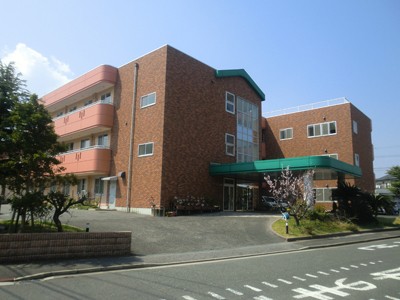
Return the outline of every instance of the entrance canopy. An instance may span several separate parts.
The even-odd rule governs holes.
[[[260,160],[251,162],[219,164],[211,163],[209,167],[209,173],[213,176],[238,177],[245,177],[249,178],[260,175],[260,173],[279,173],[288,166],[291,171],[298,171],[314,169],[316,175],[319,174],[326,180],[328,176],[341,174],[352,178],[357,177],[361,177],[362,173],[360,168],[327,156],[306,156],[302,157],[289,158],[266,160]]]

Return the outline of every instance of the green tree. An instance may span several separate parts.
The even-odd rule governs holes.
[[[396,178],[397,179],[392,182],[391,181],[391,186],[389,189],[395,196],[396,197],[400,197],[400,166],[392,166],[386,173]]]
[[[14,127],[11,118],[12,111],[14,110],[16,104],[20,102],[26,102],[29,98],[29,94],[25,87],[26,87],[24,80],[20,79],[20,74],[16,72],[13,63],[5,64],[0,60],[0,186],[1,188],[0,203],[5,199],[6,185],[6,180],[9,176],[8,171],[11,171],[7,166],[9,159],[9,154],[14,152],[17,145],[13,143],[11,135]]]
[[[55,155],[65,150],[65,146],[57,141],[57,136],[54,130],[51,116],[40,102],[35,94],[28,96],[24,83],[15,72],[13,64],[6,65],[0,64],[1,111],[2,115],[0,136],[1,142],[1,162],[0,160],[1,174],[0,178],[2,186],[6,186],[15,195],[11,198],[13,213],[12,222],[16,219],[16,226],[21,219],[21,231],[29,218],[33,226],[35,210],[45,204],[45,190],[55,179],[56,175],[63,170]]]

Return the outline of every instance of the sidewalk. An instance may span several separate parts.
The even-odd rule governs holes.
[[[84,211],[75,213],[70,224],[77,224],[86,220],[91,219],[91,230],[97,228],[99,232],[105,229],[114,230],[114,228],[132,229],[132,256],[69,260],[0,265],[0,282],[40,279],[52,276],[106,271],[111,270],[138,268],[153,266],[222,259],[295,251],[306,249],[343,245],[383,239],[400,237],[400,230],[374,231],[341,236],[333,235],[322,238],[304,239],[289,242],[273,233],[270,229],[270,224],[278,217],[273,215],[257,214],[211,214],[185,217],[167,218],[149,217],[119,212],[104,212]],[[6,218],[2,207],[3,214],[0,218]],[[97,227],[97,222],[101,222],[102,226]],[[168,236],[168,241],[161,236]]]

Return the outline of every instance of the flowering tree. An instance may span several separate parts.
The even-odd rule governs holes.
[[[288,201],[289,211],[289,215],[295,219],[297,225],[299,225],[301,220],[306,214],[309,209],[313,207],[314,201],[312,185],[312,181],[314,170],[309,170],[298,176],[294,176],[291,170],[288,167],[282,170],[279,178],[273,179],[268,175],[265,180],[273,196],[277,199]]]

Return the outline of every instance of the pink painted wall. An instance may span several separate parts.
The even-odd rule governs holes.
[[[54,121],[55,133],[61,136],[81,131],[96,127],[102,126],[111,128],[113,124],[114,114],[114,107],[109,104],[105,104],[99,103],[97,104],[76,112],[63,117],[58,118]]]
[[[61,174],[72,173],[94,173],[107,175],[110,169],[111,151],[110,149],[100,149],[92,148],[90,149],[84,149],[70,153],[63,154],[57,157],[62,163],[62,166],[67,169]]]

